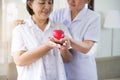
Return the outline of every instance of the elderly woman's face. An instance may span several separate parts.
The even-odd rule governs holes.
[[[30,6],[33,11],[35,16],[38,18],[43,19],[47,19],[49,16],[53,8],[53,0],[34,0],[31,4],[31,6]]]
[[[85,5],[88,1],[89,0],[67,0],[69,6],[71,10],[75,10],[80,11]]]

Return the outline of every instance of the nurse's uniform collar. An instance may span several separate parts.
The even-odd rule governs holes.
[[[74,20],[82,20],[85,16],[87,12],[88,8],[84,7],[78,14],[75,18]],[[65,13],[64,17],[69,21],[71,18],[71,16],[70,9],[68,8]]]
[[[87,12],[88,8],[84,7],[78,14],[75,18],[75,20],[82,20],[85,16]]]

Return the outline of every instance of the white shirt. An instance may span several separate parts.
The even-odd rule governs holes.
[[[100,18],[99,14],[86,8],[83,8],[75,18],[73,21],[71,19],[70,10],[66,8],[67,9],[60,9],[53,12],[51,16],[51,19],[55,21],[60,22],[66,25],[70,32],[73,38],[77,41],[87,40],[91,40],[97,42],[99,38],[100,30]],[[73,59],[70,63],[66,64],[65,65],[65,66],[67,77],[68,80],[97,80],[97,74],[95,58],[93,54],[93,51],[91,51],[88,53],[92,55],[88,55],[81,52],[77,51],[73,49],[72,48]]]
[[[27,66],[17,66],[18,78],[18,80],[66,80],[65,69],[64,71],[64,66],[61,56],[60,51],[59,53],[58,49],[53,49],[51,50],[50,50],[47,54],[40,58],[38,60]],[[13,52],[21,50],[30,50],[39,46],[45,43],[48,39],[48,37],[52,36],[52,31],[55,29],[61,29],[66,33],[64,34],[70,36],[69,32],[65,26],[61,24],[50,21],[49,22],[44,31],[43,32],[40,28],[39,29],[37,25],[35,25],[31,18],[27,20],[26,19],[25,24],[22,24],[15,28],[13,32],[12,45],[12,52]]]

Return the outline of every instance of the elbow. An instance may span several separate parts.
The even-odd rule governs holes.
[[[85,54],[86,54],[90,51],[88,50],[82,52]]]
[[[17,66],[26,66],[26,58],[22,57],[22,54],[26,51],[18,51],[14,53],[12,54],[14,54],[13,57],[14,61]]]
[[[90,50],[91,49],[87,48],[82,51],[81,52],[85,54],[87,54]]]
[[[24,66],[26,65],[20,62],[16,62],[14,63],[18,66]]]

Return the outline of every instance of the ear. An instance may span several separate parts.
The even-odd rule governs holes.
[[[33,2],[29,1],[28,0],[27,4],[32,10],[32,3]]]

